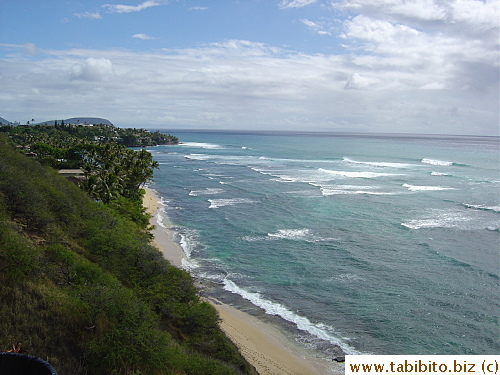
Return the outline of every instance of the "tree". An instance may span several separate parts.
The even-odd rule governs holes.
[[[153,169],[158,167],[158,162],[154,161],[151,154],[143,149],[140,151],[134,151],[117,144],[109,143],[102,145],[94,145],[92,149],[83,151],[83,168],[85,179],[81,184],[82,189],[87,191],[92,198],[105,203],[109,203],[120,195],[134,199],[138,198],[139,191],[144,184],[153,177]]]

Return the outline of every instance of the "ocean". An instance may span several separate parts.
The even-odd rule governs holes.
[[[164,213],[170,218],[175,235],[186,256],[184,265],[201,284],[207,286],[205,291],[279,326],[297,344],[321,356],[330,358],[342,352],[349,354],[500,354],[499,301],[500,202],[499,137],[326,133],[187,131],[164,131],[178,137],[183,144],[148,148],[160,165],[150,186],[162,197]]]

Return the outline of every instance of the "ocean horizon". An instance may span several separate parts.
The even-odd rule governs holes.
[[[479,136],[286,132],[164,130],[180,139],[181,145],[148,147],[159,166],[150,185],[162,199],[162,210],[168,217],[186,258],[184,266],[205,288],[204,292],[214,295],[277,325],[302,347],[328,358],[344,353],[349,354],[495,354],[499,353],[499,215],[500,211],[499,138]]]

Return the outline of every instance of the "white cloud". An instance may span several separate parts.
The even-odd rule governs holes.
[[[355,89],[360,90],[368,89],[380,82],[376,79],[368,77],[364,77],[362,76],[358,73],[353,73],[347,81],[345,85],[344,84],[344,89],[349,90]]]
[[[282,8],[299,8],[316,3],[317,0],[282,0],[279,6]]]
[[[311,28],[319,28],[319,27],[316,23],[306,19],[302,19],[301,22],[305,24],[307,26]]]
[[[444,84],[437,82],[434,82],[421,86],[420,89],[427,90],[440,90],[445,88]]]
[[[194,6],[188,9],[191,11],[192,10],[203,11],[208,9],[208,7]]]
[[[387,21],[379,20],[360,15],[355,17],[345,23],[346,33],[342,36],[345,38],[354,38],[378,44],[391,44],[404,45],[417,39],[421,33],[419,31],[405,25],[399,24],[393,24]]]
[[[123,13],[138,12],[148,8],[161,5],[161,3],[157,1],[153,0],[148,0],[136,6],[129,5],[115,4],[104,4],[103,7],[108,8],[111,13]]]
[[[330,32],[325,30],[323,26],[323,25],[320,24],[309,20],[307,19],[301,19],[300,21],[309,28],[320,35],[331,35],[331,33]]]
[[[98,12],[85,12],[83,13],[75,13],[75,16],[79,18],[100,19],[102,19],[102,17],[100,13]]]
[[[418,20],[431,21],[441,21],[446,20],[447,16],[446,8],[439,4],[436,4],[434,0],[414,0],[410,1],[405,1],[397,3],[390,10],[390,12],[396,15],[400,15],[409,18],[414,18]]]
[[[490,30],[494,29],[498,31],[499,19],[499,8],[500,4],[497,0],[489,1],[456,0],[450,4],[450,11],[452,15],[452,22],[457,23],[465,23],[475,30]]]
[[[465,27],[469,27],[475,29],[487,29],[498,28],[499,7],[500,3],[496,0],[384,0],[342,0],[337,2],[332,2],[333,7],[352,11],[358,14],[369,16],[394,22],[412,23],[414,27],[419,26],[424,28],[433,23],[441,26],[461,23]]]
[[[33,43],[26,43],[22,45],[23,51],[28,55],[34,56],[40,53],[40,49]]]
[[[365,0],[348,0],[339,5],[345,9],[355,10],[356,15],[344,22],[344,31],[341,36],[347,41],[346,45],[355,55],[354,60],[363,76],[368,70],[370,75],[384,78],[383,82],[390,80],[401,87],[419,87],[427,89],[460,89],[464,87],[480,91],[489,90],[498,84],[498,27],[493,20],[499,15],[498,8],[491,3],[473,0],[438,1],[418,0],[411,2],[400,0],[382,0],[378,3]]]
[[[106,81],[114,75],[112,62],[106,58],[92,58],[87,58],[84,62],[71,66],[70,71],[70,80],[96,81]]]
[[[153,37],[146,34],[140,33],[132,35],[133,39],[134,38],[145,40],[152,40],[157,39]]]

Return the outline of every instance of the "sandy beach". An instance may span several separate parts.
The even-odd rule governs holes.
[[[342,364],[317,358],[297,346],[275,327],[229,305],[212,298],[207,299],[217,310],[221,319],[220,326],[229,338],[234,342],[248,362],[254,366],[261,375],[305,375],[344,374],[344,365]],[[151,224],[155,226],[153,243],[172,264],[178,267],[182,267],[184,255],[182,249],[173,239],[174,234],[169,228],[171,223],[166,223],[164,218],[162,222],[163,226],[158,224],[159,198],[152,189],[147,188],[144,200],[144,205],[148,211],[152,215]]]

